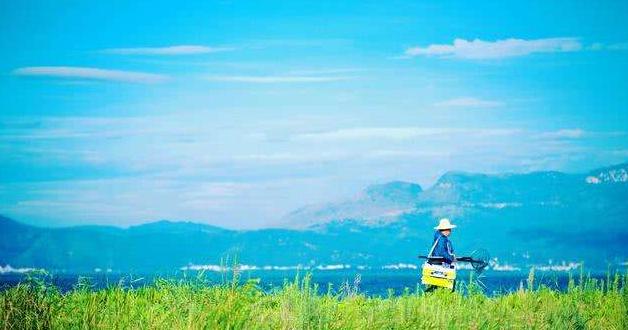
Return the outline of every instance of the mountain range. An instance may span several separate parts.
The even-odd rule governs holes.
[[[432,186],[424,190],[419,184],[397,181],[369,186],[354,197],[343,201],[305,206],[286,215],[275,228],[252,230],[233,230],[190,222],[160,221],[127,228],[104,226],[81,226],[61,228],[45,228],[30,226],[0,215],[0,266],[5,265],[70,272],[89,272],[95,269],[110,269],[117,272],[142,272],[169,271],[192,265],[215,265],[234,257],[242,264],[262,266],[327,265],[341,264],[374,266],[404,263],[418,263],[417,255],[426,253],[430,245],[434,227],[439,217],[450,217],[458,226],[451,238],[458,254],[467,254],[478,248],[487,249],[498,262],[524,266],[564,261],[584,262],[591,267],[603,268],[624,263],[628,256],[625,249],[628,239],[628,162],[579,174],[552,172],[517,173],[493,175],[459,172],[447,172]]]

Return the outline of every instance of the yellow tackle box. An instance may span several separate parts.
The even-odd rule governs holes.
[[[430,264],[425,262],[422,267],[422,284],[428,286],[434,286],[438,287],[447,288],[453,290],[456,278],[456,269],[452,266],[446,266],[435,264]]]

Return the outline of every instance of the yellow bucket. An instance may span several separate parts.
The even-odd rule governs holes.
[[[422,284],[429,286],[433,286],[451,289],[453,290],[455,282],[456,276],[456,269],[440,265],[435,265],[424,263],[422,267]]]

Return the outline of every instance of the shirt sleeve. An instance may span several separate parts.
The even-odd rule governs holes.
[[[444,258],[447,263],[452,263],[455,259],[453,248],[450,241],[447,239],[448,240],[443,240],[441,248],[439,252]]]

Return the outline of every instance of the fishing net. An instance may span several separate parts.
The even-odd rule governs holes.
[[[474,251],[473,251],[471,255],[470,261],[469,261],[474,270],[479,274],[481,274],[486,268],[489,264],[490,256],[487,250],[483,249],[479,249]]]

